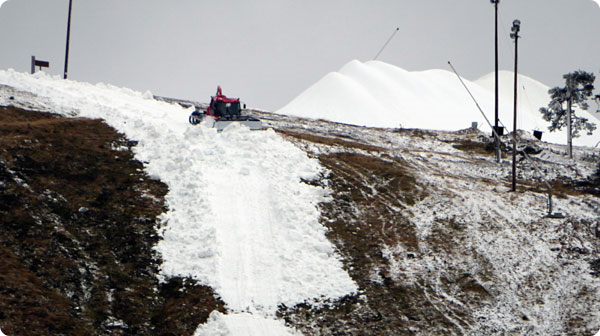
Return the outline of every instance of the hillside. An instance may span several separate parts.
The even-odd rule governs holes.
[[[187,121],[190,111],[179,106],[154,100],[151,93],[140,93],[103,84],[94,85],[62,80],[39,73],[34,76],[8,71],[0,71],[0,83],[11,84],[0,91],[0,103],[38,110],[58,112],[66,116],[100,118],[138,143],[132,149],[148,175],[167,184],[170,192],[164,197],[168,210],[159,217],[161,239],[154,248],[162,257],[159,277],[161,281],[174,277],[189,277],[213,289],[224,302],[229,313],[215,316],[232,329],[243,319],[246,333],[252,333],[252,326],[264,335],[263,324],[273,325],[275,335],[285,326],[273,318],[280,302],[290,305],[312,297],[334,298],[357,291],[355,284],[343,269],[341,259],[327,239],[315,205],[324,200],[325,193],[322,188],[300,182],[317,176],[322,169],[315,160],[271,130],[255,133],[235,126],[221,133],[205,127],[191,127]]]
[[[588,151],[578,162],[566,162],[564,147],[531,140],[522,146],[537,154],[532,155],[553,185],[555,206],[566,215],[565,219],[546,219],[546,190],[531,166],[519,156],[519,184],[517,193],[510,193],[509,153],[504,152],[502,165],[494,162],[489,138],[477,131],[440,132],[404,129],[391,130],[366,128],[325,122],[316,123],[295,118],[274,116],[277,126],[286,137],[317,157],[328,170],[321,181],[332,189],[333,201],[321,205],[322,221],[330,230],[329,236],[343,253],[349,272],[361,288],[361,295],[342,299],[320,308],[307,304],[279,310],[282,317],[309,335],[381,335],[404,334],[427,335],[489,335],[504,334],[529,335],[592,335],[600,327],[595,312],[588,310],[598,304],[600,217],[598,191],[582,183],[597,165],[599,151]]]
[[[253,132],[234,127],[220,133],[187,124],[187,110],[152,99],[150,95],[107,86],[0,72],[0,105],[12,106],[3,110],[2,164],[5,168],[0,187],[12,207],[2,209],[2,247],[8,255],[0,272],[0,283],[12,299],[1,303],[0,328],[9,335],[43,334],[58,330],[65,334],[230,335],[390,335],[399,334],[432,335],[593,335],[600,327],[594,308],[599,305],[600,247],[600,201],[597,188],[587,183],[598,166],[600,150],[576,148],[576,161],[565,160],[565,148],[523,136],[523,146],[553,185],[554,210],[567,215],[561,219],[546,218],[547,191],[533,167],[519,155],[519,191],[509,192],[509,138],[505,137],[502,164],[494,161],[488,136],[476,130],[446,131],[371,128],[248,110],[272,130]],[[32,239],[18,229],[35,226]],[[105,123],[80,117],[105,118]],[[98,288],[88,296],[87,288]]]

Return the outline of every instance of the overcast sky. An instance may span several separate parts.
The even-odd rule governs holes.
[[[401,28],[378,59],[408,70],[448,69],[447,60],[451,60],[463,78],[476,79],[494,70],[494,9],[489,0],[215,0],[73,0],[69,65],[69,78],[80,81],[108,83],[164,96],[207,101],[220,84],[225,94],[242,98],[249,106],[272,110],[280,108],[329,72],[338,70],[346,63],[354,59],[365,61],[372,60],[397,27]],[[501,0],[499,6],[500,69],[513,70],[514,45],[509,36],[513,19],[521,19],[521,38],[519,42],[519,72],[551,86],[561,85],[562,74],[579,69],[593,72],[600,78],[600,5],[591,0]],[[68,0],[7,0],[0,6],[0,68],[28,72],[32,55],[50,62],[49,74],[62,75],[64,66]]]

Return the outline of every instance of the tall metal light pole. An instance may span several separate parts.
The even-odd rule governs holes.
[[[510,35],[511,38],[515,40],[514,77],[514,105],[513,128],[513,140],[512,163],[512,192],[516,191],[516,158],[517,136],[517,97],[518,67],[518,43],[520,27],[521,22],[518,20],[514,20],[513,25],[511,29],[512,33]]]
[[[498,5],[500,0],[490,0],[495,8],[495,112],[494,125],[496,133],[498,133],[499,107],[499,99],[498,90],[499,85],[498,72],[498,14]],[[500,140],[497,136],[495,140],[496,154],[496,161],[500,162],[501,158],[500,151]]]
[[[66,46],[65,58],[64,75],[64,79],[67,79],[68,71],[68,63],[69,53],[70,33],[71,16],[72,4],[72,0],[69,0],[68,17],[67,27]]]

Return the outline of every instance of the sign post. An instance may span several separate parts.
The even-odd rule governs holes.
[[[46,67],[44,68],[49,68],[49,64],[50,65],[48,61],[36,60],[35,56],[32,56],[31,61],[31,74],[34,74],[35,72],[35,68],[36,66],[41,68]]]

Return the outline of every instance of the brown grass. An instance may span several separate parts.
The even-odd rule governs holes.
[[[592,188],[588,188],[584,182],[571,180],[564,178],[560,178],[548,182],[552,186],[553,197],[565,199],[569,196],[581,196],[587,194],[594,194],[595,190]],[[539,183],[525,183],[522,181],[517,181],[517,189],[534,192],[536,193],[547,194],[548,190],[546,184],[538,182]]]
[[[453,146],[453,147],[462,151],[482,155],[488,155],[494,153],[494,144],[491,142],[479,142],[466,139],[457,141]]]
[[[337,137],[328,137],[320,136],[312,134],[296,132],[289,130],[277,130],[277,132],[285,136],[292,137],[297,139],[314,143],[319,144],[331,146],[339,146],[347,148],[358,149],[368,151],[378,152],[382,152],[387,151],[385,148],[374,146],[353,141],[344,140]]]
[[[159,239],[156,229],[160,224],[157,216],[166,210],[164,196],[168,190],[167,186],[145,175],[142,164],[134,159],[131,149],[135,144],[99,120],[67,119],[49,113],[29,112],[12,108],[0,107],[0,199],[0,249],[8,256],[1,264],[0,291],[7,290],[13,294],[11,301],[0,300],[0,327],[11,335],[191,335],[198,324],[204,322],[213,309],[223,310],[223,305],[210,288],[179,278],[172,279],[165,285],[159,284],[156,277],[161,260],[153,248]],[[108,324],[108,317],[124,322],[121,326]],[[144,193],[154,197],[142,197]]]
[[[40,278],[23,265],[19,258],[9,248],[0,247],[0,290],[0,325],[3,332],[8,335],[54,335],[58,332],[68,335],[84,335],[91,326],[83,320],[74,319],[72,315],[74,308],[73,304],[56,290],[47,287]],[[11,323],[17,320],[21,323]]]

